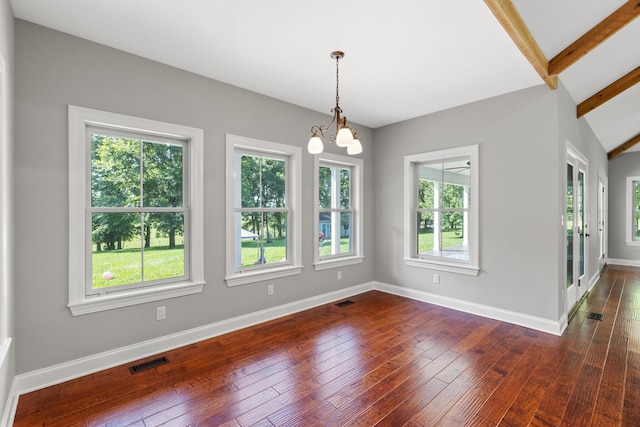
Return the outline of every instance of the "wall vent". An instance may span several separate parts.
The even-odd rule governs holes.
[[[590,312],[587,317],[589,319],[602,321],[604,318],[604,314],[600,313]]]
[[[168,363],[169,361],[167,357],[164,356],[159,358],[151,360],[146,362],[131,366],[129,368],[130,373],[133,374],[157,367],[158,366]]]
[[[349,305],[354,304],[353,301],[349,300],[347,300],[334,304],[339,307],[344,307]]]

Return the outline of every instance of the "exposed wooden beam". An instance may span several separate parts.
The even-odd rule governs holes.
[[[640,82],[640,67],[638,67],[627,74],[590,97],[577,106],[577,116],[578,118],[598,107],[629,88]]]
[[[608,153],[608,159],[610,160],[637,144],[640,143],[640,134],[639,134],[634,137],[628,141],[624,143]]]
[[[615,33],[640,15],[640,0],[630,0],[578,39],[549,61],[548,68],[549,75],[556,76],[583,57]]]
[[[510,0],[484,0],[487,5],[496,17],[511,38],[541,77],[551,89],[556,89],[558,84],[557,76],[548,74],[549,64],[545,56],[536,42],[513,4]]]

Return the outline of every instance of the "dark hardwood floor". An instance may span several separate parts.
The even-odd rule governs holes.
[[[164,353],[169,363],[131,375],[126,365],[20,396],[15,426],[252,426],[464,426],[557,426],[640,426],[640,269],[610,266],[560,337],[375,291],[352,297],[353,304],[342,307],[331,304]],[[589,311],[605,314],[602,321],[588,319]]]

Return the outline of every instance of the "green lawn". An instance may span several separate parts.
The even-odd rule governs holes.
[[[273,263],[282,261],[286,259],[286,238],[280,238],[278,239],[270,239],[266,241],[262,241],[264,249],[264,257],[267,263]],[[242,242],[242,266],[250,266],[256,264],[260,256],[260,240],[244,239]]]
[[[433,250],[433,230],[421,228],[418,235],[418,253],[427,252]],[[460,230],[443,231],[441,235],[442,239],[442,248],[446,248],[463,244],[463,238]]]
[[[128,241],[123,243],[123,249],[106,251],[92,251],[92,288],[99,288],[141,282],[141,253],[139,247],[139,241]],[[169,250],[168,239],[155,237],[151,239],[151,247],[144,250],[144,266],[144,280],[149,281],[180,276],[184,275],[184,248],[182,236],[176,236],[176,248]],[[102,278],[105,272],[113,273],[113,278],[109,280]]]
[[[331,239],[326,239],[322,242],[319,242],[319,256],[322,257],[333,255],[331,254],[332,246]],[[349,237],[344,237],[340,239],[340,253],[343,254],[351,252],[350,245],[350,241]]]
[[[124,249],[122,250],[92,252],[92,283],[94,288],[98,288],[131,283],[141,282],[141,253],[139,249]],[[184,248],[182,244],[171,250],[166,246],[148,248],[144,250],[145,281],[149,281],[173,277],[178,277],[184,275]],[[112,280],[105,280],[102,275],[106,272],[111,272],[113,276]]]

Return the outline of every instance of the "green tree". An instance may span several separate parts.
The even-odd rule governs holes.
[[[139,149],[139,142],[131,139],[111,137],[97,134],[92,134],[91,165],[91,202],[93,207],[130,207],[137,206],[140,200],[139,181],[140,162]],[[96,213],[92,219],[92,238],[98,250],[102,250],[103,244],[108,249],[121,249],[123,242],[131,238],[137,231],[136,226],[139,222],[135,215],[127,214],[118,214]]]
[[[145,207],[183,207],[183,153],[182,146],[143,141],[143,190]],[[176,245],[176,234],[184,234],[184,224],[183,215],[178,213],[156,213],[145,216],[145,248],[150,246],[150,235],[152,226],[160,236],[167,236],[169,240],[169,246],[172,250]]]

